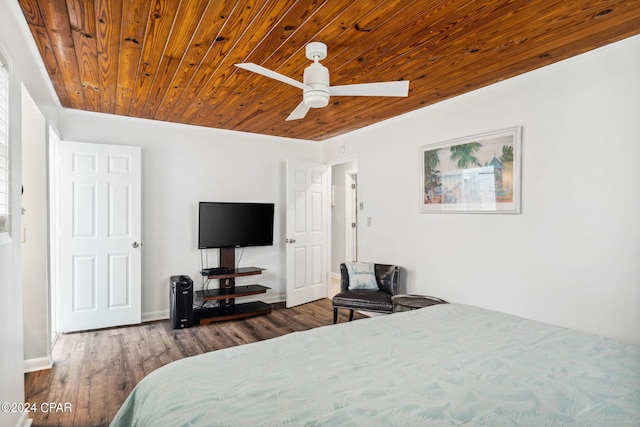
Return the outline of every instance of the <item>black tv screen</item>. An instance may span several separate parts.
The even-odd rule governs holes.
[[[273,244],[274,203],[240,203],[218,202],[199,202],[199,224],[198,249],[254,246],[264,246]]]

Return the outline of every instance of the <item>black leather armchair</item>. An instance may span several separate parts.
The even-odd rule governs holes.
[[[354,310],[360,310],[372,312],[387,313],[392,313],[393,309],[392,296],[398,294],[398,285],[399,267],[394,265],[378,264],[374,264],[375,275],[378,289],[363,289],[349,290],[349,277],[345,263],[340,265],[341,275],[341,291],[333,297],[332,304],[334,312],[333,323],[337,323],[338,309],[350,309],[349,321],[353,321],[353,314]]]

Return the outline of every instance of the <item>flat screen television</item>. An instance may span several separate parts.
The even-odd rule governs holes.
[[[199,220],[198,249],[256,246],[264,246],[273,245],[274,203],[241,203],[219,202],[199,202]]]

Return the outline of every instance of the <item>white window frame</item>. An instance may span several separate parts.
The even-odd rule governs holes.
[[[13,194],[12,190],[11,139],[11,84],[10,65],[4,50],[0,45],[0,222],[0,244],[8,243],[12,241],[12,198]]]

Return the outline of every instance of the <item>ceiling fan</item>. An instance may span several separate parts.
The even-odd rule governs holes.
[[[330,96],[374,96],[397,97],[408,97],[409,81],[398,81],[330,86],[329,70],[318,62],[327,57],[327,46],[321,42],[312,42],[306,45],[306,57],[314,62],[304,69],[303,83],[289,77],[253,63],[246,63],[234,64],[238,67],[288,84],[303,90],[303,100],[286,119],[287,121],[300,119],[304,118],[310,108],[321,108],[328,105]]]

